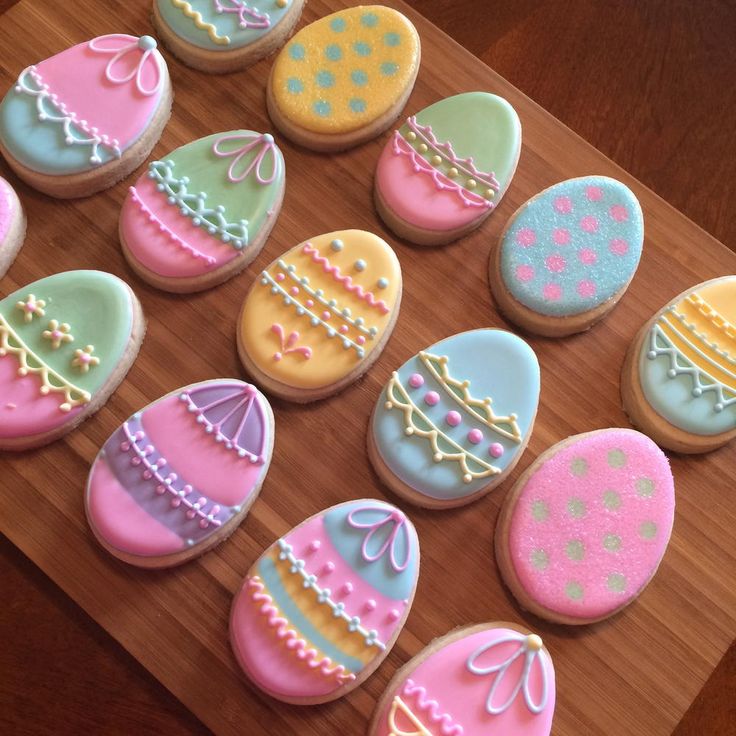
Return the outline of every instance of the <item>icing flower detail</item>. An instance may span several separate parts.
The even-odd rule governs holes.
[[[108,81],[114,84],[125,84],[135,79],[136,88],[141,95],[152,96],[160,90],[164,80],[164,71],[161,58],[156,49],[157,43],[152,37],[145,35],[138,38],[125,34],[110,34],[93,39],[89,43],[89,48],[96,53],[113,55],[105,69],[105,76]],[[153,69],[157,81],[153,87],[145,87],[143,78],[145,70]],[[123,76],[116,76],[115,69],[118,62],[123,70],[132,69]]]
[[[312,349],[306,346],[295,346],[300,337],[299,332],[293,331],[286,338],[283,328],[279,323],[274,323],[271,329],[279,338],[281,346],[281,350],[276,352],[273,357],[274,361],[280,361],[286,355],[293,353],[301,353],[307,361],[312,357]]]
[[[84,373],[88,373],[90,366],[99,366],[100,360],[97,356],[91,355],[94,351],[94,346],[88,345],[83,349],[79,349],[75,350],[75,356],[72,360],[72,366],[79,368]]]
[[[278,171],[278,163],[275,143],[272,135],[267,133],[262,135],[254,134],[239,134],[223,136],[215,141],[212,150],[219,157],[234,157],[228,170],[228,178],[233,183],[240,183],[254,171],[258,182],[262,185],[271,184],[276,178]],[[253,158],[242,173],[236,175],[235,171],[243,158],[252,151],[254,152]],[[270,158],[271,172],[267,179],[262,172],[264,161],[268,157]],[[223,150],[221,144],[230,142],[243,143],[241,147],[230,150]]]
[[[363,558],[366,562],[374,562],[381,558],[386,552],[390,551],[390,565],[396,573],[402,572],[407,569],[410,558],[410,539],[404,514],[396,509],[390,510],[380,506],[367,504],[351,511],[347,517],[347,523],[354,528],[369,530],[364,539],[361,550]],[[388,531],[387,537],[376,553],[370,553],[369,547],[372,537],[380,531],[385,526],[391,530],[382,530],[384,534]],[[376,521],[366,522],[358,520],[356,516],[364,512],[375,512],[384,513],[384,516]],[[405,560],[400,564],[397,560],[397,542],[399,535],[403,537],[406,554]]]
[[[56,319],[49,321],[48,328],[41,333],[43,338],[51,341],[52,349],[56,350],[60,348],[62,343],[72,342],[74,338],[70,331],[70,325],[67,323],[59,323]]]
[[[521,692],[528,709],[535,715],[540,714],[546,707],[548,694],[546,669],[542,660],[542,639],[533,633],[527,636],[519,633],[510,633],[505,636],[483,645],[470,655],[466,664],[468,670],[477,676],[494,675],[493,683],[490,689],[486,703],[486,711],[492,715],[498,715],[506,711]],[[494,697],[499,686],[511,665],[521,656],[525,657],[520,678],[505,703],[494,706]],[[478,665],[478,660],[487,652],[508,643],[519,643],[518,649],[500,663],[484,666]],[[536,662],[541,680],[541,692],[538,702],[534,702],[529,687],[530,672]]]
[[[44,308],[46,306],[46,302],[41,299],[36,299],[35,295],[29,294],[25,300],[21,300],[16,303],[16,308],[20,310],[24,313],[24,320],[26,323],[31,322],[34,316],[44,317],[45,313]]]
[[[238,18],[238,24],[241,29],[267,29],[270,25],[270,19],[268,15],[260,13],[257,9],[249,7],[243,0],[213,0],[213,4],[217,13],[237,14]],[[278,8],[283,8],[286,4],[277,0],[276,4]]]

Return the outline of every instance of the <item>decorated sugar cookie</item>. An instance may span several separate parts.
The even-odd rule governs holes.
[[[549,736],[554,713],[556,696],[554,667],[550,655],[539,636],[514,624],[498,622],[463,627],[435,640],[396,673],[378,704],[368,732],[369,736]]]
[[[289,35],[300,16],[305,0],[208,0],[153,0],[153,21],[164,43],[178,57],[189,66],[209,73],[223,73],[245,68],[274,52]]]
[[[17,194],[8,181],[0,176],[0,278],[4,275],[13,262],[24,241],[26,232],[26,217]]]
[[[238,351],[245,368],[258,383],[276,395],[301,402],[323,398],[344,388],[365,372],[378,358],[392,331],[398,315],[402,289],[401,269],[396,255],[387,243],[374,234],[358,230],[346,230],[320,235],[294,247],[268,266],[251,288],[242,308],[237,330]]]
[[[77,45],[23,70],[0,104],[0,149],[11,167],[26,182],[44,193],[63,198],[87,196],[111,186],[134,170],[147,156],[157,141],[169,117],[172,97],[170,81],[165,61],[156,48],[156,41],[149,36],[136,37],[124,34],[109,34]]]
[[[409,20],[396,10],[378,5],[366,5],[346,9],[322,18],[300,30],[280,52],[272,68],[267,93],[269,116],[281,132],[298,144],[320,151],[344,150],[376,137],[390,126],[402,110],[413,88],[420,62],[420,41],[416,30]]]
[[[561,182],[543,191],[524,204],[511,218],[490,260],[490,282],[493,295],[501,311],[512,321],[531,332],[548,336],[564,336],[585,330],[604,317],[624,294],[638,267],[643,245],[643,216],[636,196],[621,182],[604,176],[588,176]]]
[[[384,221],[398,235],[416,243],[434,245],[451,242],[478,227],[500,202],[515,172],[521,148],[521,125],[515,110],[506,100],[486,92],[472,92],[446,98],[409,117],[387,142],[377,166],[374,193],[377,210]]]
[[[137,299],[127,284],[111,274],[98,271],[70,271],[43,278],[22,288],[0,301],[0,449],[23,449],[43,445],[65,434],[102,406],[124,377],[136,357],[145,329],[144,319]]]
[[[125,256],[139,275],[154,285],[170,291],[189,292],[204,289],[222,282],[244,268],[258,255],[278,217],[284,193],[285,169],[283,157],[272,136],[244,129],[211,135],[180,147],[161,160],[153,162],[130,190],[122,208],[119,231]]]
[[[108,551],[122,560],[141,567],[169,567],[186,561],[205,552],[230,535],[244,518],[259,493],[270,463],[273,444],[273,414],[265,397],[253,386],[234,379],[217,379],[190,385],[170,393],[137,412],[121,425],[105,443],[93,464],[88,480],[85,502],[87,517],[95,536]]]
[[[379,477],[394,491],[417,505],[432,508],[459,506],[473,501],[499,484],[512,470],[526,447],[533,428],[540,392],[540,372],[536,356],[530,346],[520,338],[504,330],[479,329],[448,337],[420,352],[394,372],[378,398],[368,429],[368,454]]]
[[[236,658],[251,681],[268,694],[283,701],[302,704],[326,702],[341,697],[364,681],[388,655],[410,611],[419,572],[419,547],[415,529],[404,513],[391,505],[371,498],[336,505],[309,518],[271,546],[251,568],[233,603],[230,622],[230,639]]]
[[[526,470],[505,498],[495,535],[496,558],[506,583],[523,608],[551,621],[568,624],[586,624],[610,617],[632,602],[641,593],[656,572],[668,544],[673,523],[675,501],[673,480],[667,457],[648,437],[630,429],[604,429],[568,438],[546,451]]]
[[[736,276],[727,276],[702,283],[679,295],[643,326],[630,346],[622,371],[621,390],[624,408],[633,424],[662,446],[679,452],[690,453],[706,452],[718,448],[736,437]]]

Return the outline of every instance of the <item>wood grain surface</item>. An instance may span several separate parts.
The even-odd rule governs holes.
[[[670,734],[722,658],[736,631],[734,511],[725,492],[736,482],[733,446],[701,458],[671,457],[678,490],[678,509],[672,543],[659,574],[639,601],[612,621],[577,631],[548,625],[524,615],[502,587],[491,553],[492,528],[505,489],[539,452],[570,433],[627,423],[618,401],[618,372],[626,345],[640,323],[674,294],[696,281],[736,271],[734,256],[419,17],[408,11],[423,37],[423,65],[406,113],[417,111],[438,97],[480,87],[506,96],[521,114],[525,141],[518,174],[503,203],[479,232],[451,247],[430,252],[399,243],[383,230],[370,205],[370,175],[385,137],[347,154],[326,159],[281,141],[289,171],[284,211],[264,252],[244,274],[213,292],[182,299],[156,292],[135,279],[123,262],[114,233],[126,183],[86,201],[54,202],[18,184],[29,218],[29,236],[19,259],[0,284],[0,295],[56,270],[83,267],[105,268],[129,280],[142,300],[150,329],[131,375],[100,413],[67,439],[39,452],[0,458],[0,525],[4,533],[216,733],[359,733],[393,671],[432,638],[457,625],[494,618],[514,619],[540,631],[556,661],[559,697],[554,734]],[[368,413],[389,372],[424,345],[464,328],[505,325],[492,306],[484,272],[487,253],[508,217],[525,199],[560,178],[602,172],[623,178],[640,197],[648,232],[642,266],[627,296],[607,320],[588,334],[561,341],[533,339],[543,370],[542,406],[529,449],[505,487],[466,509],[440,514],[405,508],[417,525],[423,549],[423,567],[415,607],[394,651],[365,686],[337,704],[304,710],[280,705],[259,696],[239,677],[226,641],[229,601],[247,567],[268,543],[319,508],[360,494],[384,496],[362,450]],[[261,497],[232,539],[198,562],[167,573],[144,573],[115,562],[96,547],[83,519],[82,489],[90,461],[110,432],[135,409],[180,384],[223,375],[240,375],[233,339],[235,315],[254,274],[281,251],[312,234],[347,225],[373,229],[394,243],[404,270],[405,298],[396,332],[383,356],[363,380],[339,396],[308,408],[273,402],[277,418],[277,452]],[[733,125],[719,135],[709,132],[707,104],[687,105],[687,91],[701,93],[733,113],[733,85],[723,85],[732,48],[718,45],[733,18],[724,4],[694,18],[678,3],[670,3],[670,34],[644,30],[662,25],[652,2],[627,15],[621,2],[609,54],[581,50],[614,11],[589,9],[609,4],[520,2],[497,10],[492,23],[478,23],[470,2],[414,1],[417,8],[441,21],[465,46],[511,77],[528,75],[528,91],[714,232],[734,243],[728,193],[733,190]],[[19,711],[15,719],[0,710],[0,727],[7,733],[197,733],[203,730],[88,624],[74,624],[74,608],[5,548],[11,604],[1,613],[0,630],[22,645],[3,648],[0,695]],[[62,4],[23,0],[0,17],[1,84],[7,89],[21,68],[84,38],[115,30],[141,34],[148,29],[146,1],[116,8],[81,0]],[[153,156],[208,132],[242,126],[268,130],[263,100],[268,61],[233,77],[208,78],[186,69],[169,58],[176,94],[173,118]],[[729,733],[734,699],[726,697],[692,709],[690,734]],[[693,43],[680,86],[669,85],[672,107],[655,103],[664,69]],[[311,0],[302,24],[344,4],[336,0]],[[664,58],[655,64],[634,63],[639,49],[651,42]],[[575,80],[560,96],[552,69],[561,64]],[[107,712],[88,694],[102,685]],[[49,618],[31,625],[37,603]],[[45,710],[46,720],[35,720],[27,704]],[[726,661],[719,678],[733,678],[732,660]],[[643,29],[631,44],[626,23]],[[712,84],[706,90],[701,64]]]

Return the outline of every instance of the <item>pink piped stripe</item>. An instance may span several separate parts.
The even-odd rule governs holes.
[[[319,251],[309,243],[305,243],[303,250],[304,254],[310,256],[314,262],[322,266],[324,272],[332,275],[334,279],[343,285],[345,289],[354,294],[359,298],[367,302],[370,306],[375,307],[380,310],[382,314],[387,314],[391,311],[383,300],[377,300],[372,292],[366,291],[359,285],[353,283],[352,277],[341,274],[339,267],[331,265],[328,259],[320,255]]]
[[[455,722],[449,714],[440,712],[440,707],[438,702],[428,697],[427,692],[425,688],[417,684],[411,679],[408,678],[402,691],[407,697],[416,696],[416,703],[432,722],[439,725],[443,736],[463,736],[464,732],[463,727]]]
[[[294,629],[290,628],[288,619],[282,616],[269,595],[264,592],[265,588],[259,576],[252,576],[247,579],[247,585],[250,590],[253,601],[259,604],[260,613],[268,618],[268,625],[276,629],[276,637],[283,641],[287,649],[294,651],[298,659],[304,662],[309,668],[319,670],[325,677],[335,677],[340,684],[355,680],[355,675],[347,671],[343,665],[335,665],[329,657],[320,657],[319,653],[306,642]]]

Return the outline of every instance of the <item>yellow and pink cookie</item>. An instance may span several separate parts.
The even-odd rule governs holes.
[[[156,41],[149,36],[136,37],[125,34],[109,34],[77,45],[23,70],[14,86],[0,103],[0,150],[13,170],[30,185],[47,194],[62,198],[87,196],[111,186],[126,176],[142,163],[158,140],[170,114],[172,91],[166,63],[156,47]]]
[[[611,428],[573,436],[545,451],[522,475],[506,497],[498,521],[495,538],[496,559],[506,584],[524,609],[551,621],[566,624],[588,624],[613,616],[637,598],[655,574],[668,545],[673,524],[675,503],[673,478],[667,458],[649,438],[633,430]]]
[[[274,436],[272,411],[265,397],[253,386],[234,379],[216,379],[190,385],[169,393],[133,415],[118,428],[103,446],[92,466],[87,485],[85,504],[89,524],[98,541],[114,556],[133,565],[149,568],[170,567],[202,554],[230,535],[239,525],[258,496],[270,463]]]
[[[708,452],[722,446],[736,437],[736,276],[727,276],[702,283],[677,296],[642,327],[629,348],[622,371],[621,387],[624,409],[633,423],[663,447],[679,452],[690,453]]]
[[[125,376],[137,354],[146,328],[140,304],[129,286],[113,275],[98,271],[70,271],[53,275],[31,283],[0,301],[0,449],[17,450],[40,446],[61,437],[101,407]]]
[[[121,211],[119,233],[124,254],[134,270],[152,285],[172,292],[191,292],[205,289],[223,282],[243,269],[258,255],[277,220],[284,196],[285,168],[283,157],[272,135],[246,130],[235,130],[204,137],[176,149],[164,159],[150,163],[148,169],[130,189]]]
[[[250,569],[233,603],[230,622],[230,640],[237,660],[254,685],[277,699],[296,704],[312,704],[335,700],[361,684],[388,655],[402,628],[411,607],[419,572],[419,544],[413,525],[401,511],[389,504],[369,498],[336,505],[307,519],[270,547]]]
[[[554,668],[551,658],[540,637],[515,624],[496,622],[459,628],[433,641],[395,674],[378,703],[368,732],[369,736],[524,736],[549,736],[555,708],[556,693]]]
[[[0,278],[4,275],[12,264],[25,239],[27,220],[20,201],[14,189],[6,179],[0,177]]]
[[[268,81],[267,100],[269,114],[275,126],[293,142],[318,151],[337,151],[347,149],[374,138],[391,126],[405,105],[413,88],[420,64],[420,42],[418,33],[410,21],[396,10],[378,4],[345,9],[324,17],[301,29],[280,52],[275,61]]]
[[[438,245],[451,242],[479,227],[498,205],[510,184],[516,169],[521,149],[521,124],[513,107],[503,98],[484,92],[470,92],[443,99],[407,119],[386,144],[376,169],[374,195],[377,211],[385,223],[398,235],[412,242],[425,245]]]

